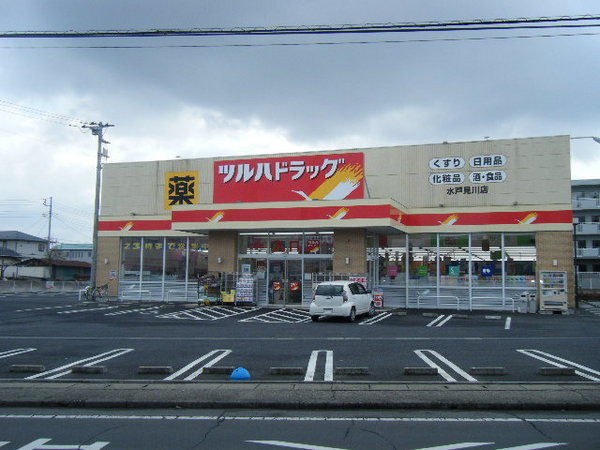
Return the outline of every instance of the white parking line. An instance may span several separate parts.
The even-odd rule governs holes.
[[[359,325],[372,325],[389,317],[393,314],[391,313],[381,313],[373,317],[359,323]]]
[[[185,366],[181,369],[174,373],[164,379],[165,381],[172,380],[176,378],[194,368],[204,361],[212,357],[209,361],[191,374],[184,378],[185,381],[193,380],[198,376],[203,373],[204,368],[211,367],[219,361],[224,358],[232,352],[232,350],[218,349],[220,350],[214,350],[193,361]]]
[[[110,306],[93,308],[89,308],[74,310],[64,311],[60,311],[56,314],[70,314],[86,312],[90,312],[108,310],[119,308],[120,306],[116,305],[118,306]]]
[[[599,376],[600,376],[600,372],[590,368],[545,352],[533,349],[518,349],[517,351],[523,354],[550,364],[554,366],[563,368],[568,367],[578,368],[582,371],[575,370],[575,374],[593,381],[600,381],[600,378],[588,374],[590,373]]]
[[[25,378],[26,379],[35,379],[39,378],[50,379],[54,379],[70,373],[70,370],[65,370],[84,363],[83,366],[88,367],[101,362],[114,358],[133,351],[133,349],[116,349],[81,360],[47,371]]]
[[[424,350],[415,350],[414,352],[424,361],[431,367],[438,369],[438,373],[449,382],[456,382],[457,380],[449,374],[441,366],[430,359],[425,353],[427,353],[432,357],[436,358],[447,366],[459,375],[468,381],[473,382],[478,382],[478,380],[470,375],[448,360],[435,351],[426,349]]]
[[[316,350],[311,353],[304,381],[310,382],[314,381],[315,374],[318,357],[321,352],[325,353],[326,356],[324,378],[324,381],[333,381],[333,351],[329,350]]]
[[[0,359],[9,357],[24,353],[30,352],[36,350],[36,348],[28,348],[24,349],[18,348],[20,349],[14,349],[6,351],[0,353]]]
[[[283,308],[261,314],[260,315],[240,320],[238,322],[250,322],[273,323],[301,323],[309,321],[310,317],[307,311]]]
[[[453,317],[453,315],[452,314],[447,316],[443,315],[437,317],[432,321],[425,326],[430,327],[431,327],[435,325],[437,327],[441,327]]]
[[[511,319],[512,321],[511,317],[507,317],[505,324],[504,330],[505,328],[505,330],[509,330],[511,326]]]

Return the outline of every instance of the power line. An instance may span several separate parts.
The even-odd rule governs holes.
[[[222,48],[245,48],[278,47],[321,46],[354,45],[391,44],[426,43],[439,42],[480,41],[543,38],[590,36],[595,36],[600,35],[600,32],[584,32],[580,33],[561,33],[529,35],[497,36],[448,38],[413,39],[399,40],[346,41],[334,41],[283,43],[245,44],[184,44],[162,45],[80,45],[26,46],[0,46],[0,49],[162,49],[181,48],[185,49]]]
[[[194,37],[217,36],[245,36],[322,34],[390,33],[426,32],[507,30],[551,28],[578,28],[599,26],[600,15],[499,19],[489,19],[411,23],[387,23],[365,24],[288,26],[264,27],[204,28],[180,29],[111,30],[96,30],[78,31],[74,30],[60,31],[6,31],[0,33],[0,38],[104,38],[141,37]]]
[[[0,99],[0,111],[24,117],[33,118],[48,122],[80,128],[81,127],[92,123],[93,122],[83,120],[62,114],[59,114],[45,111],[35,108],[28,107],[4,100]]]

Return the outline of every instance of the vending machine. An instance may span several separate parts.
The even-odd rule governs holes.
[[[567,272],[563,271],[540,271],[540,283],[539,287],[540,291],[540,311],[557,311],[566,312],[568,308],[567,287]]]

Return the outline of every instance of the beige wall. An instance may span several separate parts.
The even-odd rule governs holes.
[[[97,265],[97,277],[96,284],[98,285],[109,284],[108,296],[114,296],[118,295],[118,278],[120,251],[120,238],[116,237],[100,237],[98,240]],[[109,280],[109,273],[114,270],[117,274],[117,280]]]
[[[186,159],[127,163],[106,164],[103,169],[102,216],[163,215],[170,213],[164,206],[165,173],[177,171],[199,171],[199,203],[212,204],[213,190],[213,163],[220,160],[233,159],[251,159],[265,157],[362,152],[365,157],[366,184],[365,197],[370,198],[392,199],[409,208],[438,208],[441,203],[446,207],[461,207],[512,206],[515,202],[519,205],[570,205],[570,143],[569,136],[548,137],[481,141],[325,151],[305,153],[269,155],[250,155],[243,157]],[[508,163],[500,169],[506,172],[508,179],[502,183],[485,183],[489,188],[489,194],[469,195],[448,195],[447,190],[451,185],[432,186],[428,180],[431,173],[462,172],[467,176],[472,171],[479,170],[468,167],[471,156],[504,154]],[[442,171],[432,171],[428,164],[433,157],[462,157],[467,162],[464,168]]]
[[[536,235],[537,259],[537,278],[540,279],[539,275],[539,271],[543,270],[554,271],[567,271],[567,280],[568,300],[569,308],[575,308],[574,260],[573,255],[573,232],[538,232]]]
[[[238,239],[236,231],[210,231],[208,234],[208,245],[210,250],[208,264],[208,273],[217,273],[222,272],[233,273],[237,272]],[[218,262],[220,257],[221,262]]]
[[[339,229],[334,231],[334,245],[333,272],[338,273],[367,274],[366,250],[367,246],[366,230],[362,229]],[[349,263],[346,265],[346,258],[349,258]]]

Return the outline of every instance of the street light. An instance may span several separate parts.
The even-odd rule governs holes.
[[[572,140],[579,139],[591,139],[595,141],[596,143],[600,144],[600,137],[594,136],[579,136],[577,137],[573,137],[569,138]]]

